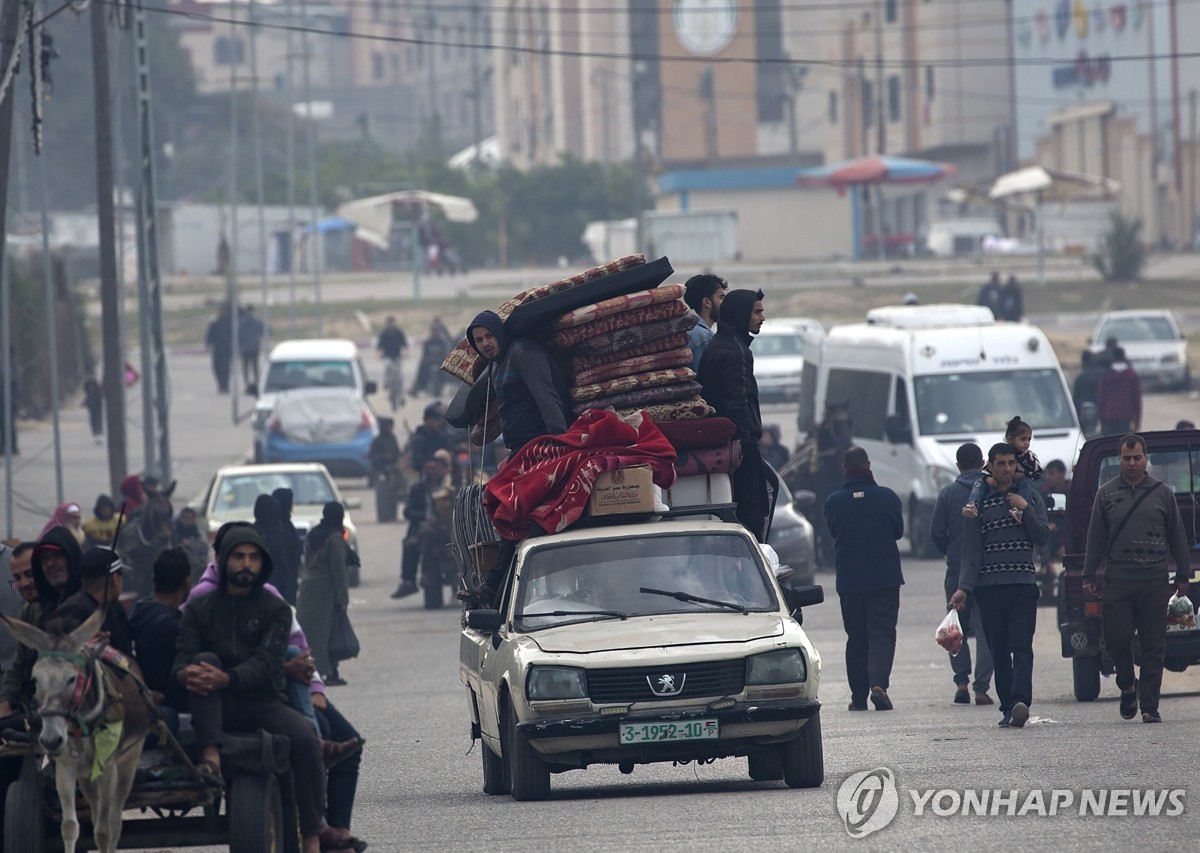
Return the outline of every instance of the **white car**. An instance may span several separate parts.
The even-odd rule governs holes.
[[[758,335],[754,338],[751,349],[754,356],[754,374],[758,384],[761,402],[790,402],[801,398],[801,388],[807,373],[815,384],[816,375],[814,355],[819,354],[821,342],[825,336],[824,328],[818,321],[808,318],[766,319]],[[806,363],[812,365],[809,370],[805,370]]]
[[[700,761],[747,756],[751,780],[783,780],[792,788],[820,786],[824,776],[818,693],[822,659],[799,624],[800,608],[823,600],[821,587],[797,587],[784,594],[751,536],[740,524],[684,517],[573,530],[523,541],[497,609],[468,611],[460,642],[460,676],[467,689],[473,736],[482,737],[483,788],[489,794],[510,793],[517,801],[547,798],[552,773],[614,763],[627,775],[638,764]]]
[[[277,488],[289,488],[293,493],[292,522],[302,537],[320,521],[325,503],[332,501],[341,502],[347,509],[344,522],[348,544],[357,552],[357,532],[348,510],[362,507],[359,498],[344,499],[328,470],[320,463],[286,463],[278,464],[225,466],[217,470],[203,495],[193,505],[202,518],[210,542],[222,524],[231,521],[254,521],[253,508],[259,494],[270,494]],[[357,568],[352,573],[352,585],[357,585]]]
[[[1096,354],[1102,352],[1110,338],[1115,338],[1118,346],[1124,349],[1126,357],[1144,385],[1187,390],[1191,385],[1190,369],[1188,364],[1187,343],[1170,311],[1164,310],[1125,310],[1102,314],[1089,341],[1089,349]]]

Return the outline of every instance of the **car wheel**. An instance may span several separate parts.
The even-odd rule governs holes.
[[[504,761],[509,771],[510,793],[515,801],[536,801],[548,798],[550,791],[550,771],[533,748],[519,736],[516,726],[516,716],[509,704],[504,710],[502,750],[504,754]]]
[[[1100,690],[1100,659],[1098,655],[1086,655],[1072,658],[1074,695],[1078,702],[1092,702],[1098,697]]]
[[[751,753],[748,757],[748,766],[750,778],[755,781],[777,781],[783,778],[784,774],[783,757],[780,753],[762,752],[764,753]]]
[[[808,721],[802,728],[799,736],[784,745],[782,759],[784,780],[789,788],[808,788],[821,786],[824,778],[823,751],[819,710]]]
[[[486,794],[493,795],[502,795],[510,793],[511,787],[507,769],[503,758],[495,754],[485,741],[480,739],[483,770],[483,789]]]

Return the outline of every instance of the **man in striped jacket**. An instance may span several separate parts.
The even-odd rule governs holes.
[[[1047,513],[1040,495],[1034,490],[1029,501],[1016,492],[1015,477],[1019,467],[1016,448],[1006,443],[993,444],[988,453],[989,469],[997,486],[989,488],[981,504],[979,518],[964,520],[959,588],[950,599],[951,606],[963,611],[972,593],[980,609],[986,639],[993,656],[995,686],[1000,699],[1001,726],[1021,728],[1028,719],[1032,696],[1033,646],[1039,591],[1036,575],[1035,550],[1045,544],[1049,534]]]

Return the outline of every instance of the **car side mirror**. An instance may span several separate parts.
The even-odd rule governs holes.
[[[816,495],[813,491],[807,490],[798,490],[792,493],[792,504],[794,508],[802,511],[813,507],[816,503]]]
[[[796,609],[823,603],[824,599],[823,587],[817,583],[808,585],[788,585],[786,588],[789,604]]]
[[[898,414],[888,415],[885,424],[885,432],[888,442],[894,444],[911,444],[913,440],[911,426],[906,417]]]
[[[366,381],[364,387],[364,395],[370,395],[375,394],[378,390],[378,386],[377,382],[373,381]]]
[[[498,631],[503,623],[500,611],[495,609],[476,609],[466,611],[467,628],[487,633],[494,633]]]

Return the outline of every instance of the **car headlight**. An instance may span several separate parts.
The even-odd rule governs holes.
[[[807,677],[807,664],[800,649],[792,648],[760,654],[747,658],[746,685],[756,685],[804,682]]]
[[[1164,355],[1161,360],[1161,364],[1177,364],[1181,363],[1181,359],[1180,355],[1176,353],[1171,353],[1173,354]]]
[[[944,467],[934,465],[929,467],[929,474],[936,490],[939,491],[945,487],[955,482],[958,476],[956,472]]]
[[[530,669],[527,679],[526,690],[527,698],[532,701],[572,699],[587,698],[586,672],[577,668],[550,666],[538,666]]]

